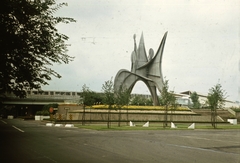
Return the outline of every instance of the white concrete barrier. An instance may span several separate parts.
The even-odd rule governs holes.
[[[171,124],[171,128],[177,128],[177,127],[172,121]]]
[[[227,120],[230,124],[237,125],[237,119],[227,119]]]
[[[193,123],[187,128],[190,129],[195,129],[195,123]]]
[[[144,127],[149,127],[149,122],[150,121],[146,122],[143,126]]]
[[[47,126],[51,127],[55,125],[52,123],[46,123],[46,127]]]
[[[72,124],[66,124],[65,127],[74,127],[74,125]]]
[[[136,125],[131,121],[130,120],[129,124],[131,127]]]
[[[40,121],[41,120],[41,116],[39,115],[35,115],[35,120],[39,120]]]
[[[41,115],[40,120],[46,119],[49,119],[51,117],[49,116],[42,116]]]
[[[13,115],[8,115],[7,119],[13,119]]]

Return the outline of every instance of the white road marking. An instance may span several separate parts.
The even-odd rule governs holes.
[[[234,141],[223,140],[213,139],[204,138],[189,136],[179,136],[181,137],[193,139],[198,139],[202,140],[213,141],[224,142],[228,142],[237,143]]]
[[[206,151],[218,153],[222,153],[229,154],[238,155],[240,154],[229,152],[219,151],[211,149],[202,148],[196,147],[187,146],[181,145],[172,144],[168,144],[166,145],[173,146],[183,148],[191,149],[196,150]]]
[[[25,132],[24,131],[16,127],[16,126],[13,125],[11,126],[21,132]]]
[[[3,121],[4,120],[0,120],[5,124],[7,124],[7,122]]]

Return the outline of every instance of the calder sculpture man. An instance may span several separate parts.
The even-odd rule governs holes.
[[[155,105],[159,105],[159,103],[157,95],[157,89],[161,92],[163,86],[162,65],[162,56],[166,39],[167,35],[167,31],[163,37],[159,47],[155,55],[153,49],[149,49],[149,53],[147,57],[145,48],[143,34],[141,36],[138,48],[137,49],[136,41],[136,37],[135,33],[133,37],[134,41],[134,50],[131,55],[131,71],[130,71],[123,69],[119,70],[115,77],[114,82],[114,87],[115,91],[116,91],[122,87],[122,88],[127,89],[131,92],[133,88],[137,81],[142,81],[145,83],[149,90],[153,99],[154,106]]]

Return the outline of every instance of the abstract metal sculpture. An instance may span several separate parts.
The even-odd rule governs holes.
[[[148,88],[152,96],[154,105],[159,105],[159,102],[156,89],[158,89],[161,93],[163,85],[162,68],[161,69],[162,63],[162,56],[166,39],[167,35],[167,31],[163,37],[159,47],[155,56],[154,57],[154,52],[152,48],[151,50],[150,48],[148,58],[147,56],[145,48],[143,35],[142,33],[141,37],[138,48],[137,49],[136,42],[136,37],[135,33],[133,37],[134,39],[134,50],[131,55],[131,63],[132,61],[131,71],[130,71],[123,69],[119,70],[115,77],[114,82],[114,90],[117,91],[122,87],[122,88],[127,89],[131,92],[136,82],[140,80],[144,82]]]

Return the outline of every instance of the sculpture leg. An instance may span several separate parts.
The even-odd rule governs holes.
[[[156,90],[156,87],[154,86],[152,87],[151,88],[151,92],[153,93],[151,93],[153,100],[154,106],[159,106],[160,105],[159,102]]]
[[[158,99],[156,86],[152,83],[154,82],[147,82],[146,85],[147,85],[152,97],[154,107],[155,106],[159,106],[160,104],[159,103],[159,99]]]

